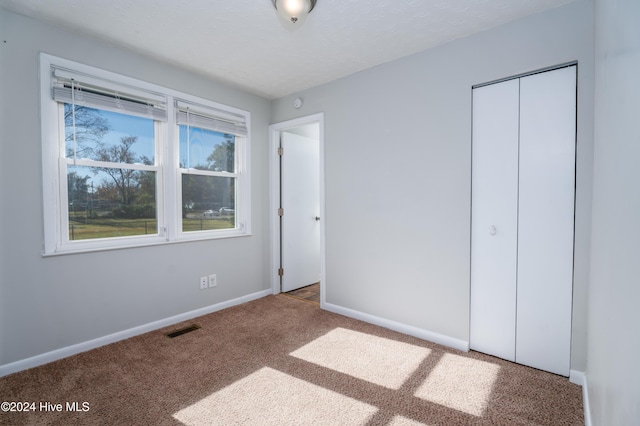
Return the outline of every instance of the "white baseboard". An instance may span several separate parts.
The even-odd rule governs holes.
[[[241,304],[264,297],[268,295],[272,294],[272,290],[268,289],[234,299],[191,311],[153,322],[73,345],[55,350],[0,366],[0,377],[38,366],[119,341],[168,326],[197,317],[218,311],[233,306]]]
[[[324,303],[321,307],[328,311],[393,330],[398,332],[416,337],[462,351],[469,352],[469,342],[426,330],[404,324],[383,318],[342,307],[334,304]]]
[[[585,376],[584,372],[579,371],[575,370],[570,370],[569,380],[571,383],[576,384],[580,386],[584,386]]]
[[[591,417],[590,413],[591,413],[589,400],[588,383],[586,375],[584,375],[584,379],[582,387],[583,393],[583,402],[584,412],[585,426],[591,426],[592,424]]]
[[[585,426],[591,426],[592,422],[591,421],[589,399],[588,387],[587,382],[587,378],[584,372],[574,370],[570,370],[570,374],[569,378],[570,382],[582,386],[583,404]]]

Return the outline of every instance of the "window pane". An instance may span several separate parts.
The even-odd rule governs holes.
[[[179,125],[180,141],[180,168],[193,168],[203,170],[235,172],[235,136],[195,127],[189,127],[189,132],[186,125]]]
[[[83,158],[102,161],[131,164],[136,163],[154,165],[154,120],[152,119],[124,114],[76,105],[75,110],[75,132],[74,132],[72,108],[72,104],[64,104],[65,136],[65,150],[67,158],[74,158],[74,148],[75,150],[75,158]]]
[[[182,174],[182,194],[183,198],[182,217],[182,232],[221,229],[232,229],[236,227],[235,222],[235,178]]]
[[[136,235],[157,234],[156,205],[156,172],[114,168],[104,168],[80,166],[69,166],[67,175],[69,234],[69,240],[77,240],[118,237]]]

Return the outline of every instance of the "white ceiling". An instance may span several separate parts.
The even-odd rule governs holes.
[[[283,26],[270,0],[0,0],[1,7],[38,19],[48,21],[104,39],[132,50],[188,69],[233,86],[270,99],[287,95],[490,28],[518,18],[568,3],[573,0],[320,0],[301,27],[292,32]]]

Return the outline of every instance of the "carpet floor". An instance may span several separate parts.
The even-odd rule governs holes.
[[[9,425],[420,425],[584,425],[581,388],[565,378],[474,352],[464,353],[322,310],[317,305],[280,295],[267,297],[99,348],[42,366],[0,378],[1,400],[28,403],[29,412],[0,412],[0,424]],[[171,339],[164,334],[195,323],[202,328]]]

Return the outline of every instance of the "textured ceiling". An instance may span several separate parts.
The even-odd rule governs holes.
[[[276,98],[296,92],[514,20],[524,16],[562,5],[573,0],[320,0],[301,27],[292,32],[283,26],[270,0],[0,0],[0,6],[12,11],[81,31],[161,60],[166,61],[267,98]]]

